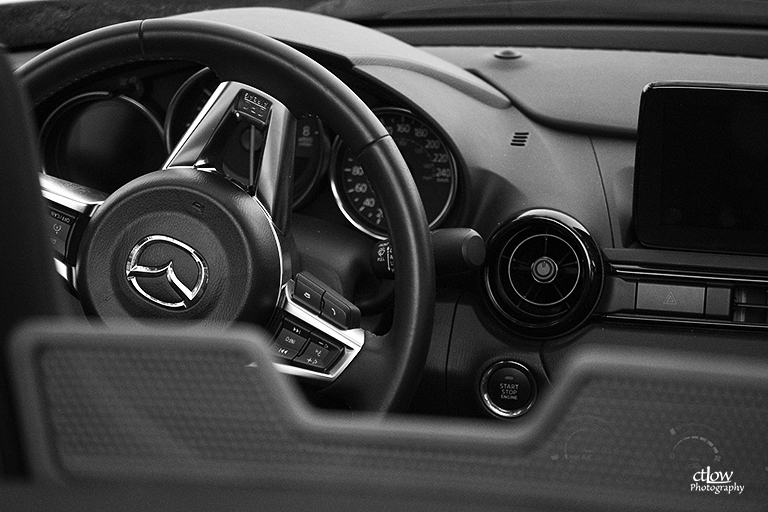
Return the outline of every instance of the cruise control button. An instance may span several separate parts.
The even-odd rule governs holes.
[[[300,365],[311,369],[324,370],[331,366],[340,354],[341,350],[334,345],[320,341],[311,341],[301,356],[294,359],[294,362]]]
[[[73,218],[50,208],[50,216],[48,220],[50,230],[49,233],[60,240],[66,242],[73,222]]]
[[[59,239],[55,237],[50,237],[49,240],[55,252],[62,256],[66,256],[66,244]]]

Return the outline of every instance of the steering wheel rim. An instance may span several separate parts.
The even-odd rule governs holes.
[[[415,186],[406,165],[393,140],[372,112],[349,88],[325,68],[298,51],[269,37],[240,28],[218,23],[173,18],[129,22],[94,31],[65,42],[33,59],[18,70],[17,74],[35,105],[76,81],[108,68],[134,62],[164,60],[180,60],[200,63],[213,69],[222,81],[242,82],[258,88],[280,100],[296,116],[311,114],[321,117],[342,137],[357,154],[381,197],[390,228],[392,245],[398,260],[398,271],[395,281],[395,304],[391,330],[381,337],[366,332],[365,347],[353,362],[324,392],[343,396],[351,408],[378,411],[400,410],[407,406],[426,360],[434,311],[434,265],[427,221]]]

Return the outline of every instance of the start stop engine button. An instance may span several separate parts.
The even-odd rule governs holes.
[[[501,361],[488,368],[481,379],[480,389],[483,403],[488,410],[495,415],[502,418],[513,418],[521,415],[528,411],[534,403],[536,395],[536,386],[535,381],[527,368],[521,364],[513,361]]]

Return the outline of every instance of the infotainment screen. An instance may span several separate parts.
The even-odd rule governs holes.
[[[768,254],[768,90],[755,87],[738,87],[719,84],[701,84],[665,82],[647,85],[642,95],[639,118],[635,169],[634,216],[637,237],[640,244],[660,248],[755,254]]]

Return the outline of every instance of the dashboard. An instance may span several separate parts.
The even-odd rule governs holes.
[[[513,426],[536,421],[538,408],[568,376],[568,361],[590,347],[621,347],[651,356],[673,350],[682,369],[703,354],[729,361],[734,357],[764,361],[768,305],[768,256],[698,246],[694,249],[652,248],[639,242],[635,228],[635,168],[641,95],[649,83],[667,80],[759,87],[768,84],[765,56],[739,52],[736,36],[721,35],[730,42],[719,55],[693,46],[697,33],[682,42],[662,37],[655,48],[642,31],[593,49],[576,28],[571,46],[557,36],[532,37],[529,29],[490,32],[470,26],[454,33],[393,26],[375,30],[338,20],[297,12],[233,9],[184,16],[243,25],[289,43],[327,67],[365,101],[393,137],[409,166],[432,230],[465,229],[482,236],[487,256],[477,268],[458,265],[438,272],[435,321],[428,360],[411,408],[411,413],[507,420]],[[76,82],[38,103],[35,108],[45,173],[109,193],[137,177],[160,168],[219,83],[214,73],[194,63],[161,61],[121,64]],[[714,390],[710,401],[697,395],[690,406],[672,407],[693,393],[662,380],[647,387],[629,370],[627,380],[589,381],[575,404],[534,465],[537,470],[559,472],[564,467],[592,470],[620,451],[638,473],[670,475],[675,486],[693,469],[733,463],[753,488],[767,482],[768,452],[748,454],[752,442],[764,448],[755,428],[737,439],[728,432],[734,418],[753,418],[744,412],[758,409],[759,396],[747,395],[739,409],[724,390]],[[297,121],[294,167],[293,210],[300,230],[303,217],[323,221],[327,233],[340,231],[362,241],[369,252],[388,236],[386,219],[375,190],[355,156],[321,118],[307,116]],[[313,258],[312,247],[299,246],[303,265],[360,307],[366,327],[374,331],[385,326],[392,299],[389,282],[366,271],[354,284],[343,281],[344,268]],[[262,142],[244,123],[224,142],[219,165],[232,180],[247,184],[250,162],[259,158]],[[661,410],[652,405],[661,394],[670,400]]]

